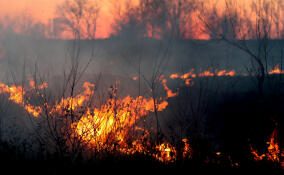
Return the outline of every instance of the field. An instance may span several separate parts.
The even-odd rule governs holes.
[[[165,170],[207,168],[258,168],[273,169],[280,172],[283,167],[280,133],[280,125],[283,119],[284,87],[281,54],[276,50],[284,45],[282,40],[273,40],[272,60],[268,67],[262,91],[259,91],[258,78],[252,68],[248,70],[250,59],[247,55],[235,48],[214,40],[183,40],[175,41],[148,39],[137,40],[114,38],[93,41],[83,40],[78,41],[35,39],[14,35],[3,41],[5,52],[0,61],[1,73],[0,96],[1,100],[0,107],[1,137],[0,152],[4,167],[11,165],[19,167],[13,170],[21,172],[54,174],[91,172],[95,169],[148,169],[157,168]],[[250,47],[255,47],[257,41],[249,40]]]

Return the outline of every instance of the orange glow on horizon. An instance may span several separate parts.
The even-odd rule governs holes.
[[[9,17],[10,18],[20,17],[25,16],[30,17],[37,22],[37,21],[46,24],[51,20],[52,20],[57,17],[56,10],[57,6],[66,0],[8,0],[0,0],[0,7],[6,7],[1,9],[0,14],[0,19],[3,18]],[[100,13],[100,17],[98,20],[97,33],[97,37],[100,38],[105,38],[109,37],[112,31],[111,27],[113,20],[110,13],[109,5],[108,0],[104,3],[100,3],[101,5]],[[62,39],[66,39],[70,37],[66,36]]]
[[[53,20],[56,16],[56,7],[60,4],[66,0],[5,0],[0,0],[0,6],[6,8],[2,8],[0,12],[0,20],[7,16],[12,18],[19,16],[26,16],[30,17],[36,21],[42,22],[42,23],[46,24]],[[126,2],[126,0],[98,0],[100,7],[100,12],[97,27],[97,33],[96,37],[101,39],[110,37],[113,32],[113,22],[115,18],[112,10],[114,9],[114,4],[118,4],[120,6],[122,14],[125,11],[122,3]],[[197,28],[192,38],[202,40],[206,40],[211,39],[209,35],[204,33],[201,28]],[[249,3],[254,0],[238,0],[239,7],[250,7]],[[218,4],[218,8],[222,12],[225,8],[223,1],[219,0],[217,4]],[[139,0],[130,0],[131,4],[135,6],[138,4]],[[70,38],[70,36],[61,36],[60,39],[66,39]],[[193,20],[194,21],[198,20],[197,17],[194,17]],[[194,22],[194,25],[198,25],[198,23]]]
[[[44,24],[48,24],[51,21],[56,18],[56,9],[58,5],[66,0],[8,0],[0,0],[0,6],[6,8],[2,8],[0,12],[0,19],[8,17],[11,19],[24,16],[32,18],[36,22],[40,22]],[[100,6],[100,11],[97,28],[97,32],[96,37],[102,39],[110,37],[114,30],[112,29],[114,18],[112,10],[114,9],[113,5],[119,1],[113,0],[101,0],[103,1],[98,1]],[[210,37],[205,34],[200,34],[200,30],[194,38],[197,39],[206,40]],[[63,36],[59,37],[62,39],[68,39],[72,38],[63,31]],[[126,0],[120,0],[119,2],[121,6],[123,14],[123,4]],[[131,2],[134,6],[138,4],[139,0],[132,0]]]

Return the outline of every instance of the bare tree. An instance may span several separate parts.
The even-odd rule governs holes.
[[[199,1],[195,0],[181,0],[175,1],[169,0],[165,2],[167,2],[168,12],[167,19],[169,23],[168,30],[169,30],[167,34],[174,37],[174,38],[181,39],[189,38],[192,39],[193,37],[194,30],[196,29],[195,22],[193,18],[193,16],[196,11],[199,4]]]
[[[153,100],[154,113],[156,129],[156,140],[158,143],[162,134],[161,129],[158,109],[159,101],[161,94],[161,78],[168,64],[171,55],[173,39],[170,35],[166,36],[167,20],[169,14],[167,1],[163,1],[141,0],[136,7],[128,1],[127,1],[123,8],[129,9],[124,14],[120,14],[122,10],[116,9],[115,13],[118,18],[115,23],[117,35],[121,38],[118,39],[127,39],[125,46],[127,47],[120,51],[121,56],[131,68],[133,68],[136,74],[138,74],[137,81],[138,79],[138,96],[142,95],[142,86],[147,88],[145,95],[151,97]],[[147,69],[145,66],[146,60],[151,60],[151,64]],[[160,40],[147,39],[147,37],[156,38],[163,38]],[[120,7],[115,4],[114,7]]]
[[[249,9],[243,8],[237,1],[231,0],[225,0],[225,10],[221,13],[216,4],[210,4],[209,6],[205,3],[202,4],[200,10],[200,19],[204,27],[204,31],[208,33],[211,37],[211,39],[216,39],[221,40],[238,49],[242,51],[247,54],[252,61],[256,66],[254,73],[257,78],[257,86],[260,94],[262,95],[265,78],[268,72],[268,62],[271,57],[271,50],[273,46],[270,41],[273,39],[273,27],[275,26],[276,16],[273,12],[277,6],[278,1],[258,0],[252,1]]]
[[[192,37],[189,31],[192,31],[194,27],[193,22],[193,14],[197,9],[198,1],[194,0],[180,0],[176,1],[168,0],[139,0],[138,5],[134,5],[128,0],[122,8],[121,4],[114,3],[113,8],[114,6],[115,25],[115,34],[119,35],[128,33],[128,35],[132,34],[140,37],[163,38],[172,38],[183,39],[186,37]],[[126,8],[123,10],[121,9]]]
[[[70,47],[66,56],[65,64],[62,70],[62,79],[60,85],[56,91],[56,93],[52,87],[39,88],[39,85],[45,82],[52,75],[43,73],[39,71],[38,64],[35,64],[33,75],[33,80],[35,83],[35,93],[38,100],[38,104],[42,110],[38,120],[31,119],[31,121],[36,130],[36,135],[40,145],[41,145],[47,149],[49,153],[57,153],[60,158],[70,158],[69,160],[75,161],[82,153],[88,143],[83,138],[84,134],[78,134],[75,130],[75,126],[81,118],[82,116],[86,114],[87,110],[93,103],[93,94],[94,90],[92,85],[87,84],[84,88],[90,88],[90,94],[86,94],[87,96],[84,104],[78,106],[76,99],[76,96],[83,90],[78,86],[82,84],[82,78],[89,66],[96,56],[95,51],[96,30],[99,7],[96,2],[87,0],[68,0],[58,6],[58,18],[66,31],[70,31]],[[82,40],[85,39],[88,44],[89,48],[82,51]],[[84,63],[83,59],[87,59]]]
[[[96,37],[97,24],[97,20],[99,16],[100,7],[98,1],[84,0],[66,0],[60,5],[59,5],[57,9],[58,19],[65,28],[65,30],[71,32],[71,36],[76,38],[89,39],[95,39]]]

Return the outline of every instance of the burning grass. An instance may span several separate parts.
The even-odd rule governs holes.
[[[150,116],[165,110],[168,106],[168,100],[179,95],[178,90],[175,92],[167,86],[168,80],[162,75],[158,80],[161,84],[165,92],[165,96],[157,98],[140,96],[136,97],[127,96],[122,98],[118,97],[117,92],[117,86],[112,86],[109,90],[109,99],[103,104],[98,107],[88,105],[95,93],[95,85],[88,82],[83,83],[83,91],[74,96],[62,98],[56,101],[52,104],[45,100],[39,105],[34,105],[30,104],[30,97],[27,95],[32,93],[45,99],[44,90],[48,88],[48,84],[45,82],[39,85],[34,81],[30,79],[28,88],[21,86],[0,84],[0,93],[8,94],[8,99],[26,110],[28,114],[39,120],[42,118],[46,120],[52,138],[59,148],[55,149],[57,151],[64,144],[68,153],[74,151],[76,155],[86,149],[89,155],[102,155],[102,153],[108,153],[129,156],[142,155],[148,157],[164,164],[174,164],[181,161],[192,160],[201,153],[194,149],[193,142],[190,138],[182,138],[178,142],[179,144],[173,143],[164,138],[153,140],[153,133],[158,136],[161,134],[159,130],[153,126],[147,127],[145,125]],[[261,161],[265,160],[283,164],[281,161],[281,154],[279,142],[277,139],[277,130],[274,130],[268,143],[268,153],[259,154],[251,144],[250,149],[255,161]],[[213,74],[210,70],[195,74],[193,69],[186,73],[181,75],[177,73],[169,75],[169,79],[180,79],[184,82],[186,86],[194,86],[193,80],[198,77],[204,77],[221,76],[232,77],[236,75],[236,71],[216,70]],[[233,160],[229,155],[225,155],[221,152],[217,151],[212,156],[208,156],[204,159],[204,163],[211,164],[222,164],[224,160],[232,167],[239,167],[240,163]],[[276,69],[271,72],[280,72]],[[59,134],[65,133],[58,137]]]
[[[261,155],[255,150],[250,145],[251,153],[253,154],[255,162],[256,161],[261,161],[265,159],[269,161],[276,162],[276,163],[280,163],[280,157],[283,155],[280,155],[280,148],[278,140],[277,142],[278,137],[277,136],[278,132],[275,128],[270,137],[270,141],[268,142],[267,143],[268,147],[267,148],[267,153],[261,154]]]

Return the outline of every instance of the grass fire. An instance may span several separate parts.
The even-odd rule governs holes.
[[[158,170],[184,170],[188,172],[194,169],[262,169],[276,170],[280,174],[284,168],[281,128],[284,112],[284,85],[283,48],[284,24],[281,20],[284,14],[284,5],[281,1],[259,0],[238,1],[234,0],[218,0],[214,1],[198,0],[66,0],[54,1],[40,0],[36,2],[26,0],[26,6],[21,2],[5,2],[0,0],[0,5],[7,7],[0,15],[0,166],[12,173],[47,174],[93,174],[101,170]],[[19,168],[9,169],[11,165]]]

